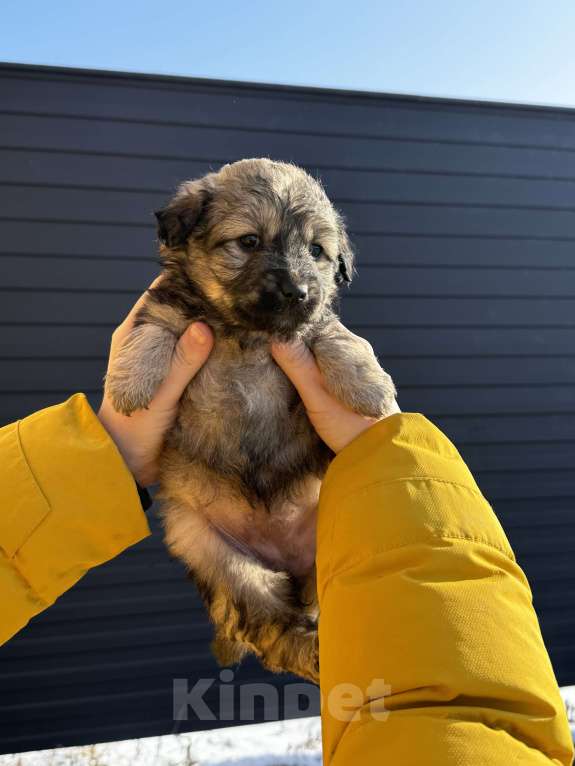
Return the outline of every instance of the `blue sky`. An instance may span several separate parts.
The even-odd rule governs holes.
[[[575,2],[571,0],[483,0],[473,3],[462,0],[345,0],[286,0],[285,4],[274,0],[188,0],[161,2],[157,0],[99,0],[93,3],[67,0],[3,0],[0,34],[0,60],[7,61],[159,73],[264,82],[314,85],[352,89],[575,106]]]

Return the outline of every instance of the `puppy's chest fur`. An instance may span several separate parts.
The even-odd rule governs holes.
[[[268,337],[252,334],[246,344],[237,338],[219,338],[207,362],[188,387],[183,397],[177,423],[168,441],[191,461],[199,461],[209,469],[232,480],[249,502],[262,502],[271,508],[280,495],[289,494],[290,486],[311,473],[321,478],[332,455],[312,428],[302,403],[294,387],[271,357]]]

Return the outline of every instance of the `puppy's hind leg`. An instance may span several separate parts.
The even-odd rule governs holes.
[[[248,654],[249,650],[247,646],[237,641],[232,641],[217,633],[211,643],[210,647],[213,655],[220,666],[236,665]]]
[[[239,659],[248,651],[257,655],[265,666],[276,672],[291,672],[318,681],[318,648],[315,621],[307,616],[299,598],[299,590],[289,573],[271,569],[231,547],[215,530],[205,516],[186,503],[170,501],[165,496],[162,511],[166,533],[166,542],[171,552],[187,564],[215,629],[215,657],[226,662]]]
[[[199,588],[216,630],[216,636],[212,646],[216,659],[222,664],[233,664],[240,661],[248,651],[257,655],[263,665],[274,672],[291,672],[317,683],[319,679],[319,662],[317,629],[315,621],[306,616],[303,610],[296,605],[291,579],[287,573],[268,570],[248,560],[239,562],[242,570],[242,584],[235,580],[224,583],[220,580],[212,589],[204,585]]]

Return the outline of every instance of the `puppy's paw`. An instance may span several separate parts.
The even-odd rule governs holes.
[[[294,648],[296,649],[291,658],[291,662],[287,665],[286,669],[316,684],[319,684],[319,642],[317,626],[310,627],[306,620],[307,626],[303,625],[299,630],[298,640],[294,641]]]
[[[293,626],[280,635],[270,647],[266,647],[260,652],[256,646],[256,652],[260,657],[262,664],[274,673],[292,673],[319,685],[319,648],[318,631],[308,619],[298,620],[297,619]]]
[[[300,675],[313,683],[319,685],[320,676],[319,657],[319,643],[317,630],[309,635],[307,649],[303,654],[301,666],[298,671]]]
[[[392,411],[397,391],[390,376],[381,368],[370,344],[363,339],[353,335],[353,343],[347,342],[331,346],[323,346],[320,342],[314,350],[317,362],[324,379],[326,387],[330,393],[348,408],[361,415],[377,418],[384,417]]]
[[[245,645],[238,641],[234,641],[225,637],[217,634],[210,645],[211,650],[214,657],[220,666],[226,666],[238,664],[245,656],[249,650]]]
[[[131,415],[135,410],[148,408],[155,392],[155,388],[149,384],[149,381],[135,379],[135,377],[112,373],[109,373],[105,379],[105,393],[112,403],[115,410],[125,415]]]
[[[118,412],[128,415],[137,410],[148,408],[157,390],[167,374],[177,339],[173,333],[165,328],[145,323],[132,330],[112,362],[105,380],[105,392]]]

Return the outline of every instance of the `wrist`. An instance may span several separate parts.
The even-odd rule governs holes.
[[[126,466],[138,484],[143,488],[147,487],[154,482],[154,478],[152,467],[146,464],[146,461],[136,454],[129,447],[122,435],[121,430],[117,429],[114,424],[114,416],[110,417],[109,413],[106,412],[106,408],[103,404],[97,414],[99,420],[117,449],[123,459]]]

